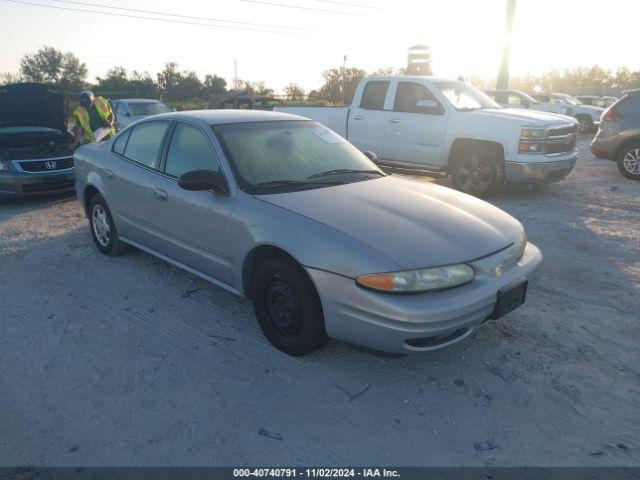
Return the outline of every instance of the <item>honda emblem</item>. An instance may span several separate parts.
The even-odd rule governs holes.
[[[45,165],[48,170],[52,170],[57,168],[57,162],[55,161],[47,161],[45,164]]]

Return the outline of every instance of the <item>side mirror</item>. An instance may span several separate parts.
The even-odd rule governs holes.
[[[228,196],[229,194],[229,188],[225,179],[221,172],[209,170],[194,170],[186,173],[179,177],[178,184],[182,189],[189,191],[212,191],[221,195]]]
[[[372,161],[375,162],[379,159],[378,158],[376,154],[374,152],[370,151],[364,151],[363,154]]]
[[[436,115],[440,115],[444,113],[442,106],[435,100],[426,99],[422,99],[417,101],[416,106],[420,113]]]

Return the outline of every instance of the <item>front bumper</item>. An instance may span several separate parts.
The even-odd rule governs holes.
[[[74,189],[75,177],[73,169],[68,169],[58,172],[47,172],[37,173],[12,171],[4,173],[0,173],[0,199],[4,199],[46,193],[66,191],[71,191]]]
[[[404,354],[414,352],[432,350],[450,345],[468,336],[492,314],[496,303],[498,290],[512,282],[522,278],[532,281],[538,276],[543,254],[530,242],[521,260],[512,262],[511,267],[496,274],[496,266],[505,261],[507,249],[469,263],[477,273],[475,279],[468,284],[440,292],[407,295],[383,294],[358,287],[354,279],[315,269],[306,268],[317,289],[322,303],[327,334],[332,338],[387,352]]]
[[[576,163],[578,156],[578,150],[576,148],[568,154],[551,158],[548,156],[540,156],[533,161],[520,161],[517,158],[509,159],[505,162],[505,178],[507,182],[518,183],[526,183],[535,184],[550,183],[562,180],[572,171]]]

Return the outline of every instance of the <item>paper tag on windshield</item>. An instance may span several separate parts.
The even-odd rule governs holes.
[[[335,144],[340,143],[344,141],[344,139],[336,133],[328,129],[317,129],[312,131],[312,133],[320,138],[327,143],[331,144]]]

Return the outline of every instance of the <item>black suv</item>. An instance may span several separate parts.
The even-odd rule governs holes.
[[[599,158],[616,161],[621,174],[627,178],[640,181],[640,89],[625,92],[624,96],[609,108],[603,112],[600,125],[597,133],[591,144],[591,152]]]

